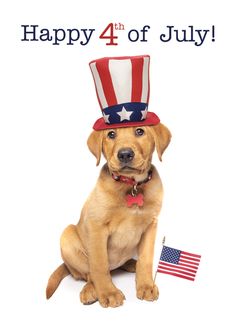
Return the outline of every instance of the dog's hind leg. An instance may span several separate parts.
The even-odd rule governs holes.
[[[80,299],[83,304],[88,305],[93,303],[97,301],[98,299],[97,294],[95,288],[93,284],[89,278],[88,276],[88,281],[80,293]]]
[[[46,296],[48,300],[55,291],[64,277],[70,274],[77,280],[81,279],[87,281],[88,274],[89,270],[88,263],[88,259],[85,253],[79,236],[74,225],[71,225],[66,228],[62,234],[61,239],[61,252],[64,263],[56,269],[50,277],[48,283],[46,291]]]
[[[136,264],[137,260],[133,259],[128,260],[124,265],[123,265],[119,267],[119,268],[128,272],[135,273],[136,271]]]
[[[84,276],[79,272],[69,265],[65,263],[66,266],[70,273],[73,277],[75,280],[86,280]]]
[[[60,240],[61,246],[61,252],[62,258],[65,263],[71,274],[76,280],[80,279],[87,280],[87,276],[89,272],[88,258],[84,249],[75,225],[69,225],[63,232]]]

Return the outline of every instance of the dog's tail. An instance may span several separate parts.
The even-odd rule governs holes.
[[[46,298],[49,299],[53,294],[55,292],[59,285],[62,280],[63,279],[70,274],[70,273],[65,264],[63,262],[51,275],[48,281],[47,289],[46,290]]]

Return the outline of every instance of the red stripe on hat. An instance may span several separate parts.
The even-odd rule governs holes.
[[[97,70],[102,84],[104,93],[108,106],[111,106],[117,104],[117,101],[113,85],[110,72],[109,69],[109,60],[108,58],[104,58],[104,61],[96,63]]]
[[[147,103],[149,103],[150,91],[150,73],[149,75],[150,67],[150,58],[149,56],[148,70],[148,92],[147,99]]]
[[[132,68],[132,89],[131,102],[139,102],[141,101],[142,89],[142,85],[143,67],[143,58],[131,58]]]

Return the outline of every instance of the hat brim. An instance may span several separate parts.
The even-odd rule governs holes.
[[[116,128],[126,127],[130,127],[145,126],[156,125],[160,123],[160,119],[159,118],[156,114],[152,112],[148,112],[145,120],[134,122],[124,122],[113,124],[106,124],[103,117],[98,119],[94,124],[93,127],[93,129],[97,131],[102,130]]]

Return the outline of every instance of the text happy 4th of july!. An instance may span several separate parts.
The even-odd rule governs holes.
[[[119,33],[126,33],[128,41],[133,43],[140,42],[150,42],[149,33],[151,28],[148,24],[138,29],[136,28],[126,29],[124,24],[120,23],[109,23],[102,31],[98,31],[98,35],[95,28],[48,28],[37,25],[21,25],[21,41],[26,42],[47,42],[53,45],[59,45],[63,44],[68,45],[78,45],[85,46],[92,43],[93,39],[98,38],[107,46],[119,46]],[[208,42],[215,42],[215,26],[213,25],[209,28],[201,29],[190,25],[184,28],[178,28],[173,25],[167,25],[161,32],[158,38],[161,42],[166,43],[174,42],[183,44],[190,43],[196,46],[201,46]]]

